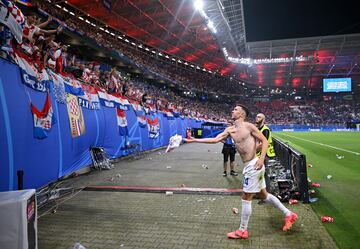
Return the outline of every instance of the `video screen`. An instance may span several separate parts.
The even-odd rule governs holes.
[[[324,79],[323,80],[323,92],[350,92],[352,89],[351,84],[351,78],[326,78]]]

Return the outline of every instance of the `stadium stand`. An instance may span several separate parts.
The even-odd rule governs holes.
[[[227,78],[197,71],[189,71],[170,63],[138,50],[132,46],[115,39],[109,34],[101,34],[93,30],[90,24],[79,24],[75,17],[57,8],[53,8],[50,2],[43,1],[34,1],[38,8],[36,12],[25,13],[27,22],[24,32],[24,43],[15,47],[34,61],[34,65],[38,68],[46,67],[66,76],[72,75],[82,82],[90,85],[100,87],[111,93],[115,92],[142,103],[146,108],[156,104],[158,109],[168,108],[175,105],[182,114],[200,118],[211,119],[215,121],[224,121],[230,112],[234,102],[247,103],[252,113],[263,112],[269,117],[269,124],[286,125],[297,124],[314,126],[333,125],[345,126],[349,122],[360,119],[359,108],[359,103],[356,99],[347,101],[334,99],[323,102],[320,96],[296,101],[283,98],[279,99],[274,95],[269,98],[270,103],[255,101],[256,97],[265,95],[264,89],[247,87],[242,84],[238,84]],[[101,69],[99,61],[87,61],[74,51],[68,51],[68,46],[60,42],[63,35],[60,31],[64,28],[69,32],[79,33],[92,39],[101,47],[114,50],[119,54],[127,57],[130,64],[134,64],[143,72],[150,72],[159,79],[166,79],[168,83],[177,86],[177,91],[167,85],[157,86],[140,76],[129,80],[125,72],[121,72],[116,67],[106,66],[106,70]],[[2,28],[2,51],[10,54],[11,49],[11,34],[6,28]],[[51,25],[52,30],[45,29]]]

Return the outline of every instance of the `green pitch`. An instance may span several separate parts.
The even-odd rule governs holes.
[[[359,242],[360,234],[360,132],[282,132],[278,133],[274,133],[274,136],[284,141],[288,141],[290,145],[306,155],[307,163],[313,164],[312,168],[307,168],[308,176],[312,182],[317,182],[321,184],[320,189],[313,188],[318,192],[310,196],[319,198],[319,200],[311,205],[319,217],[325,215],[334,217],[334,223],[324,223],[324,225],[341,249],[348,248],[360,248]],[[329,174],[333,177],[330,179],[326,178]]]

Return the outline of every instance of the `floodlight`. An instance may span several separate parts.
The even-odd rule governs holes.
[[[194,5],[195,9],[199,11],[203,9],[203,1],[201,0],[195,0],[194,3]]]

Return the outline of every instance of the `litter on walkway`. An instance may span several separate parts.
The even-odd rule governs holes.
[[[335,221],[334,220],[333,217],[329,216],[322,216],[321,220],[323,223],[327,222],[331,223]]]
[[[295,199],[290,199],[289,202],[290,205],[294,205],[298,203],[299,202]]]
[[[86,249],[84,246],[79,243],[77,243],[74,245],[74,249]]]
[[[312,187],[316,187],[319,188],[321,186],[320,183],[315,183],[315,182],[311,184]]]
[[[316,202],[316,200],[317,202],[319,198],[309,198],[309,202],[312,203]]]

